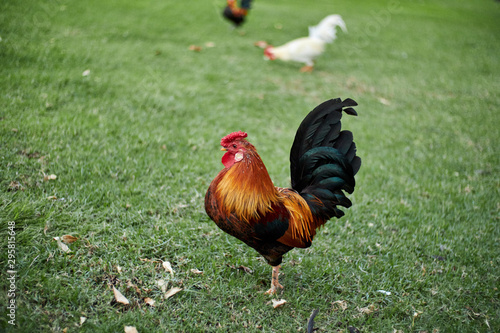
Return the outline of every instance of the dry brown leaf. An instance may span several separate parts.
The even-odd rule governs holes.
[[[413,318],[417,318],[419,316],[424,312],[421,311],[415,311],[413,315]]]
[[[71,252],[71,251],[67,245],[62,243],[60,237],[55,237],[52,239],[56,240],[57,244],[61,251],[62,251],[66,253]]]
[[[127,333],[138,333],[137,329],[135,327],[131,326],[125,326],[124,328],[124,332]]]
[[[347,302],[344,300],[340,300],[333,302],[334,309],[335,311],[342,310],[342,312],[346,310],[348,307]]]
[[[139,288],[129,280],[128,282],[127,280],[127,291],[129,288],[133,288],[136,292],[137,293],[140,295],[141,295],[141,291],[140,288]]]
[[[213,42],[206,42],[205,45],[207,48],[211,48],[215,47],[215,43]]]
[[[365,314],[370,314],[375,311],[377,310],[374,304],[372,304],[367,307],[361,308],[358,307],[357,309],[360,313]]]
[[[157,284],[161,289],[164,294],[166,291],[166,290],[168,283],[162,279],[161,279],[157,281],[156,282]]]
[[[171,265],[169,261],[164,261],[162,265],[164,269],[172,275],[174,275],[174,273]]]
[[[69,244],[74,242],[79,239],[78,238],[71,235],[65,235],[61,236],[62,243],[63,242],[67,244]]]
[[[144,302],[148,305],[154,307],[155,305],[155,301],[152,299],[148,297],[146,297],[145,299],[144,297]]]
[[[230,268],[235,269],[242,270],[246,273],[251,274],[253,274],[253,270],[245,266],[241,265],[237,267],[236,266],[227,264]]]
[[[85,317],[80,317],[80,326],[84,324],[83,323],[88,319]]]
[[[380,103],[387,106],[391,104],[390,101],[382,97],[379,97],[378,99]]]
[[[9,185],[9,191],[13,191],[22,190],[24,189],[22,185],[17,181],[11,181]]]
[[[272,299],[274,300],[272,300],[273,308],[281,307],[279,306],[281,306],[288,302],[287,301],[283,299],[277,300]]]
[[[195,269],[191,269],[191,272],[194,274],[203,274],[203,271],[197,270],[199,269],[193,268]]]
[[[422,313],[423,315],[423,312],[418,310],[414,312],[412,320],[412,327],[413,327],[415,323],[415,319],[417,319]]]
[[[202,50],[202,47],[195,45],[190,45],[189,48],[189,50],[199,52]]]
[[[167,299],[173,296],[177,293],[181,291],[182,289],[183,288],[174,287],[170,289],[164,296],[165,299]]]
[[[57,179],[57,176],[53,174],[49,175],[44,174],[44,181],[54,180]]]
[[[480,317],[481,315],[481,313],[477,313],[469,306],[465,306],[465,308],[471,312],[475,317]]]
[[[113,293],[114,291],[115,300],[119,303],[126,304],[124,305],[129,305],[130,303],[128,299],[124,296],[123,295],[120,291],[113,286]]]
[[[117,265],[118,266],[115,266],[116,269],[118,273],[121,273],[122,272],[122,268],[121,267]]]
[[[57,196],[48,196],[47,199],[52,200],[57,200]]]
[[[249,274],[253,274],[253,270],[245,266],[241,265],[237,268],[240,269]]]

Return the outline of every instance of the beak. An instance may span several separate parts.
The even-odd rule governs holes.
[[[219,150],[223,151],[227,151],[227,148],[223,147]]]

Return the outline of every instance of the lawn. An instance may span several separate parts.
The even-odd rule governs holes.
[[[8,332],[121,332],[129,325],[141,332],[306,332],[309,315],[317,308],[314,327],[320,332],[500,332],[500,166],[500,3],[492,0],[419,0],[301,1],[295,0],[255,1],[245,26],[235,30],[219,16],[225,1],[145,1],[4,0],[0,5],[0,257],[1,269],[0,330]],[[343,126],[353,132],[363,162],[351,200],[353,205],[342,219],[330,221],[317,235],[311,248],[293,250],[285,256],[280,281],[286,288],[273,298],[264,294],[270,284],[271,268],[252,249],[218,229],[204,212],[204,194],[221,167],[220,137],[243,129],[257,148],[276,186],[289,186],[289,150],[299,123],[318,103],[336,97],[356,99],[358,117],[345,116]],[[261,39],[277,45],[307,34],[307,27],[334,13],[341,14],[348,27],[318,60],[313,73],[299,73],[301,64],[263,61],[262,50],[252,45]],[[65,250],[54,238],[67,235],[78,238]],[[130,301],[128,305],[115,300],[113,286]],[[274,309],[271,300],[285,299],[287,303]],[[171,297],[164,296],[172,288],[182,289]],[[200,46],[200,51],[189,50],[191,45]]]

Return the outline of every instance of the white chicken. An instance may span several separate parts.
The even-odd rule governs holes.
[[[313,69],[315,59],[324,52],[326,44],[333,42],[336,38],[336,27],[339,26],[343,32],[347,33],[347,29],[345,23],[340,15],[329,15],[322,20],[318,25],[309,27],[309,36],[296,39],[277,47],[270,45],[265,48],[264,53],[266,59],[272,60],[279,59],[283,61],[293,61],[303,63],[306,65],[301,68],[301,72],[311,72]]]

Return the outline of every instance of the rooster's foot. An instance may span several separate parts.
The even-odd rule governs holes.
[[[280,284],[278,282],[277,285],[272,285],[270,289],[264,293],[267,295],[274,295],[278,290],[278,288],[281,289],[285,288]]]
[[[284,287],[280,284],[278,279],[279,277],[279,271],[280,267],[279,265],[277,266],[273,266],[272,275],[271,288],[264,294],[271,295],[272,295],[276,293],[278,288],[283,289]]]
[[[312,72],[314,67],[309,65],[307,65],[303,67],[300,70],[300,72]]]

